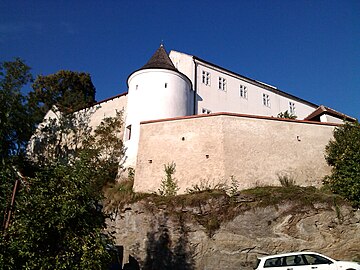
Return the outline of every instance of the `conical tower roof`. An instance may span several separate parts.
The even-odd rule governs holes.
[[[160,46],[150,59],[140,70],[147,69],[166,69],[170,70],[177,71],[177,70],[169,57],[163,45],[161,44]]]
[[[151,69],[164,69],[174,71],[180,74],[185,77],[187,81],[191,84],[191,80],[184,74],[179,71],[178,70],[174,65],[166,51],[163,45],[161,44],[160,46],[149,60],[144,66],[137,70],[133,71],[128,77],[127,82],[128,88],[129,86],[129,80],[132,75],[142,70]]]

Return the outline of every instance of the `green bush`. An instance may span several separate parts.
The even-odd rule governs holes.
[[[358,121],[354,123],[346,123],[343,125],[336,128],[333,133],[334,137],[326,147],[326,152],[325,157],[327,162],[332,168],[331,174],[324,179],[324,184],[329,186],[332,192],[342,195],[353,203],[355,207],[360,207],[360,125]]]
[[[172,176],[175,174],[176,170],[176,164],[173,162],[169,164],[164,164],[164,169],[166,176],[166,177],[162,179],[161,185],[159,190],[158,191],[161,196],[174,196],[176,195],[178,190],[179,190],[178,185],[176,179]]]
[[[290,114],[287,110],[284,112],[280,112],[277,116],[278,118],[289,119],[296,119],[297,117],[297,116],[291,113]]]

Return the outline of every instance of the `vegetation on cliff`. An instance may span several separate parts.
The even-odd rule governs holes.
[[[321,204],[336,212],[340,223],[341,221],[341,214],[339,211],[339,207],[347,202],[341,197],[323,189],[318,189],[314,187],[303,187],[297,186],[293,181],[283,181],[283,186],[261,186],[245,190],[237,190],[236,185],[236,180],[232,177],[230,185],[219,185],[214,188],[206,185],[196,186],[189,190],[188,194],[176,195],[146,194],[133,193],[132,188],[133,180],[129,180],[122,183],[118,183],[107,187],[105,192],[106,196],[105,206],[107,211],[111,212],[115,211],[122,211],[135,202],[142,202],[148,210],[155,213],[160,209],[166,209],[170,216],[178,217],[181,216],[185,219],[196,221],[203,226],[210,237],[219,229],[222,223],[231,220],[239,214],[251,209],[282,205],[290,202],[297,206],[292,210],[295,212],[301,209],[315,208],[315,204]]]

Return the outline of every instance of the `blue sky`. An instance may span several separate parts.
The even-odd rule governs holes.
[[[360,118],[360,0],[337,1],[327,0],[300,1],[296,0],[250,1],[190,1],[186,0],[180,1],[33,1],[1,0],[0,5],[0,61],[8,61],[16,57],[22,57],[31,68],[34,75],[54,73],[62,69],[89,72],[97,91],[96,97],[98,101],[126,91],[126,79],[131,72],[145,64],[159,46],[162,40],[168,52],[172,49],[194,55],[240,74],[275,86],[284,91],[314,103],[325,105],[356,118]]]

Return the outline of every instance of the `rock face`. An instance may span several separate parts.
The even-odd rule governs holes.
[[[360,260],[360,210],[355,211],[349,206],[332,207],[326,204],[317,204],[305,207],[301,207],[293,202],[287,202],[283,204],[263,207],[247,208],[225,221],[218,224],[216,217],[208,218],[205,227],[201,219],[208,214],[206,207],[210,209],[215,206],[210,202],[202,206],[200,211],[198,207],[175,209],[169,209],[166,205],[156,206],[148,201],[144,200],[127,206],[108,221],[108,231],[114,234],[116,245],[124,246],[124,269],[243,269],[253,269],[257,258],[264,255],[295,251],[314,251],[322,253],[335,259],[350,260]],[[216,206],[221,212],[221,202]]]

